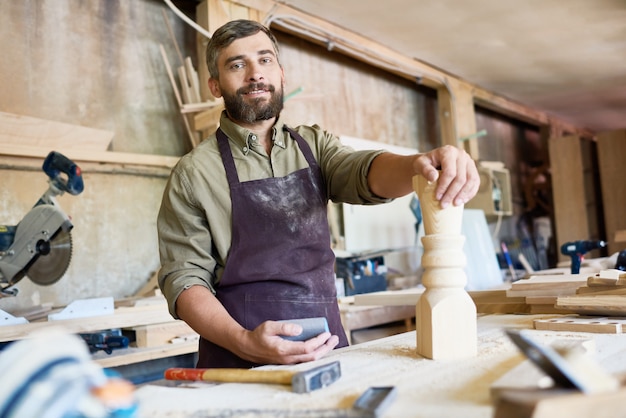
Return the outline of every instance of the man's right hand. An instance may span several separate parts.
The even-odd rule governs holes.
[[[281,336],[296,336],[302,332],[302,327],[296,324],[271,321],[266,321],[252,331],[243,330],[241,344],[235,353],[246,360],[261,364],[293,364],[317,360],[325,356],[336,347],[339,342],[338,337],[328,332],[323,333],[306,341],[294,341],[286,340]]]
[[[339,342],[338,337],[326,332],[306,341],[289,341],[280,336],[298,336],[302,331],[301,327],[296,324],[273,321],[266,321],[250,332],[234,320],[210,290],[203,286],[197,285],[184,290],[179,296],[176,303],[178,316],[187,323],[204,338],[227,349],[243,359],[260,364],[292,364],[318,360],[335,348]]]

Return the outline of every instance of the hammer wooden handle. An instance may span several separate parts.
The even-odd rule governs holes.
[[[164,375],[166,380],[185,380],[202,381],[225,382],[256,383],[267,383],[291,385],[294,372],[283,370],[261,370],[245,369],[223,368],[202,369],[186,368],[171,368],[166,370]]]

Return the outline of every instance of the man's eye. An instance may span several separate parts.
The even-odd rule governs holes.
[[[234,63],[231,65],[231,69],[235,69],[234,70],[243,68],[244,66],[244,64],[242,63]]]
[[[262,58],[261,61],[263,63],[271,63],[272,61],[273,60],[269,57],[265,57],[267,58]]]

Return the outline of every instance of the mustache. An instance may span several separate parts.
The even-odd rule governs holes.
[[[253,91],[260,90],[266,90],[271,93],[272,93],[276,90],[274,86],[270,84],[260,83],[254,83],[244,87],[242,87],[237,90],[237,94],[241,94],[241,95],[249,93]]]

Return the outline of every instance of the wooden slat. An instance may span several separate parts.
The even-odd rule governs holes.
[[[25,324],[8,326],[0,326],[0,342],[12,341],[27,338],[34,332],[53,326],[61,327],[68,332],[75,333],[89,332],[109,329],[114,328],[121,328],[167,322],[173,320],[167,309],[166,304],[161,304],[138,307],[122,307],[115,309],[114,313],[110,315],[54,321],[33,322]]]
[[[543,319],[538,319],[534,321],[534,328],[540,330],[562,331],[583,332],[595,333],[616,334],[621,334],[623,331],[623,327],[626,323],[626,319],[622,319],[603,317],[589,317],[568,316],[559,318]]]
[[[94,354],[93,359],[97,363],[102,367],[107,368],[116,367],[158,359],[193,353],[198,351],[198,341],[193,341],[177,344],[170,344],[148,348],[133,348],[114,350],[111,355],[101,352]]]
[[[59,147],[56,151],[60,152],[70,159],[76,162],[84,161],[89,162],[114,163],[134,165],[139,165],[172,168],[178,161],[180,157],[174,157],[155,155],[102,151],[93,152],[81,150],[69,149]],[[23,157],[30,157],[45,158],[51,150],[42,147],[10,145],[0,144],[0,155]]]
[[[68,150],[95,151],[107,151],[114,134],[113,132],[53,121],[22,115],[0,112],[0,143],[7,146],[23,146],[40,147],[49,151],[61,149]]]
[[[136,326],[131,328],[135,333],[135,342],[137,347],[152,347],[164,345],[170,343],[174,338],[196,334],[194,330],[186,323],[182,321],[169,321],[169,322],[146,325]]]
[[[506,291],[508,297],[551,296],[574,295],[579,287],[586,285],[588,274],[557,274],[555,275],[542,275],[532,276],[528,279],[524,279],[513,283],[510,289]]]
[[[576,296],[567,296],[557,298],[556,307],[563,308],[576,313],[588,315],[621,316],[626,316],[626,299],[621,295],[578,295]]]

